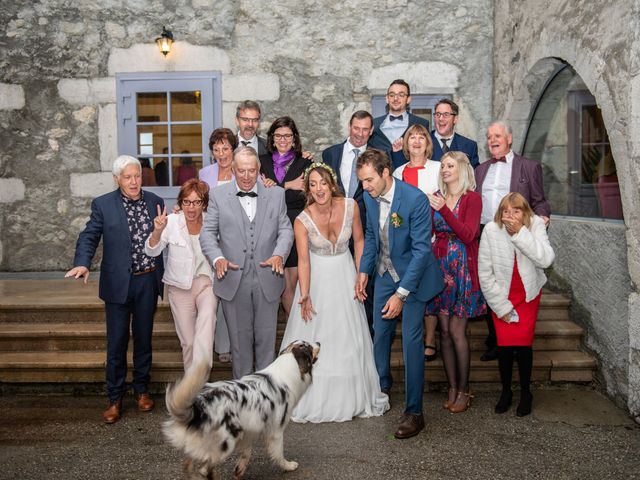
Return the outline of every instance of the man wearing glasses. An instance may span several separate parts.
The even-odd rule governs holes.
[[[239,103],[236,109],[236,116],[235,121],[238,128],[238,147],[248,146],[251,147],[260,155],[267,154],[266,141],[264,138],[257,136],[258,131],[261,118],[261,110],[259,104],[250,100],[246,100]]]
[[[459,108],[457,104],[451,100],[445,98],[439,100],[435,107],[434,120],[435,128],[431,133],[433,148],[432,160],[439,161],[443,154],[449,151],[461,151],[467,155],[471,164],[474,168],[479,165],[478,151],[478,147],[476,142],[455,132],[454,131],[458,116]]]
[[[401,79],[396,79],[390,85],[387,90],[386,99],[388,114],[374,119],[374,128],[373,133],[369,142],[369,147],[381,150],[386,152],[390,155],[393,143],[401,139],[406,131],[411,125],[420,124],[429,130],[429,121],[408,112],[407,108],[411,100],[409,84]],[[394,168],[400,165],[393,165]]]

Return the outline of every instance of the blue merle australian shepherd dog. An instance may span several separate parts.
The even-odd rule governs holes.
[[[206,362],[201,362],[188,370],[182,380],[167,389],[166,403],[171,419],[166,422],[163,431],[171,444],[185,453],[185,470],[190,478],[214,478],[214,467],[236,451],[239,455],[235,468],[235,478],[241,478],[245,472],[251,455],[252,444],[259,438],[264,439],[269,455],[276,464],[286,471],[294,471],[299,465],[295,462],[286,460],[283,454],[283,434],[294,408],[311,383],[312,378],[311,371],[320,349],[320,344],[295,341],[283,350],[273,363],[266,368],[237,380],[206,383],[210,371]]]

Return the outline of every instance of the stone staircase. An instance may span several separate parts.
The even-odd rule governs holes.
[[[102,384],[104,380],[106,338],[103,305],[97,295],[97,282],[93,281],[86,286],[77,281],[57,280],[0,280],[0,385],[23,388],[27,385],[45,389],[52,385]],[[538,322],[536,328],[533,380],[541,382],[591,382],[596,368],[595,358],[580,350],[584,330],[569,319],[570,300],[558,294],[544,292],[542,298]],[[178,378],[183,374],[180,348],[168,304],[160,302],[155,318],[153,343],[154,347],[152,377],[156,390],[163,390],[164,384]],[[483,322],[470,322],[468,332],[472,352],[471,361],[471,382],[499,383],[497,362],[481,362],[479,358],[483,350],[486,327]],[[402,388],[403,366],[401,346],[401,332],[399,327],[392,353],[392,365],[397,382],[394,388]],[[436,361],[426,364],[425,378],[430,382],[446,382],[440,356]],[[215,361],[210,378],[215,380],[231,378],[230,366]],[[278,343],[285,328],[285,318],[279,318]]]

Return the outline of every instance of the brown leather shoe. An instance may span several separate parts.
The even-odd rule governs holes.
[[[154,402],[149,393],[142,393],[140,394],[136,394],[135,396],[137,403],[139,411],[147,412],[152,410],[154,406]]]
[[[399,426],[394,434],[395,438],[400,439],[404,439],[412,437],[416,435],[425,428],[423,413],[415,414],[405,413],[402,417]]]
[[[121,418],[122,408],[122,399],[120,399],[115,402],[109,403],[109,407],[104,411],[102,415],[103,421],[107,424],[112,424],[116,422]]]

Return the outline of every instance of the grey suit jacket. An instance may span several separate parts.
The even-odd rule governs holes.
[[[242,280],[247,250],[244,225],[242,216],[246,215],[236,195],[237,191],[236,181],[212,189],[209,205],[200,237],[201,250],[211,263],[217,258],[222,257],[240,266],[239,270],[229,269],[222,280],[214,279],[214,293],[223,300],[232,301]],[[275,255],[281,256],[285,261],[288,256],[293,242],[293,231],[286,209],[284,190],[278,186],[266,188],[258,181],[255,221],[256,248],[253,260],[258,276],[261,288],[268,301],[276,301],[280,296],[284,288],[284,280],[282,276],[275,275],[269,267],[261,267],[260,263]]]

